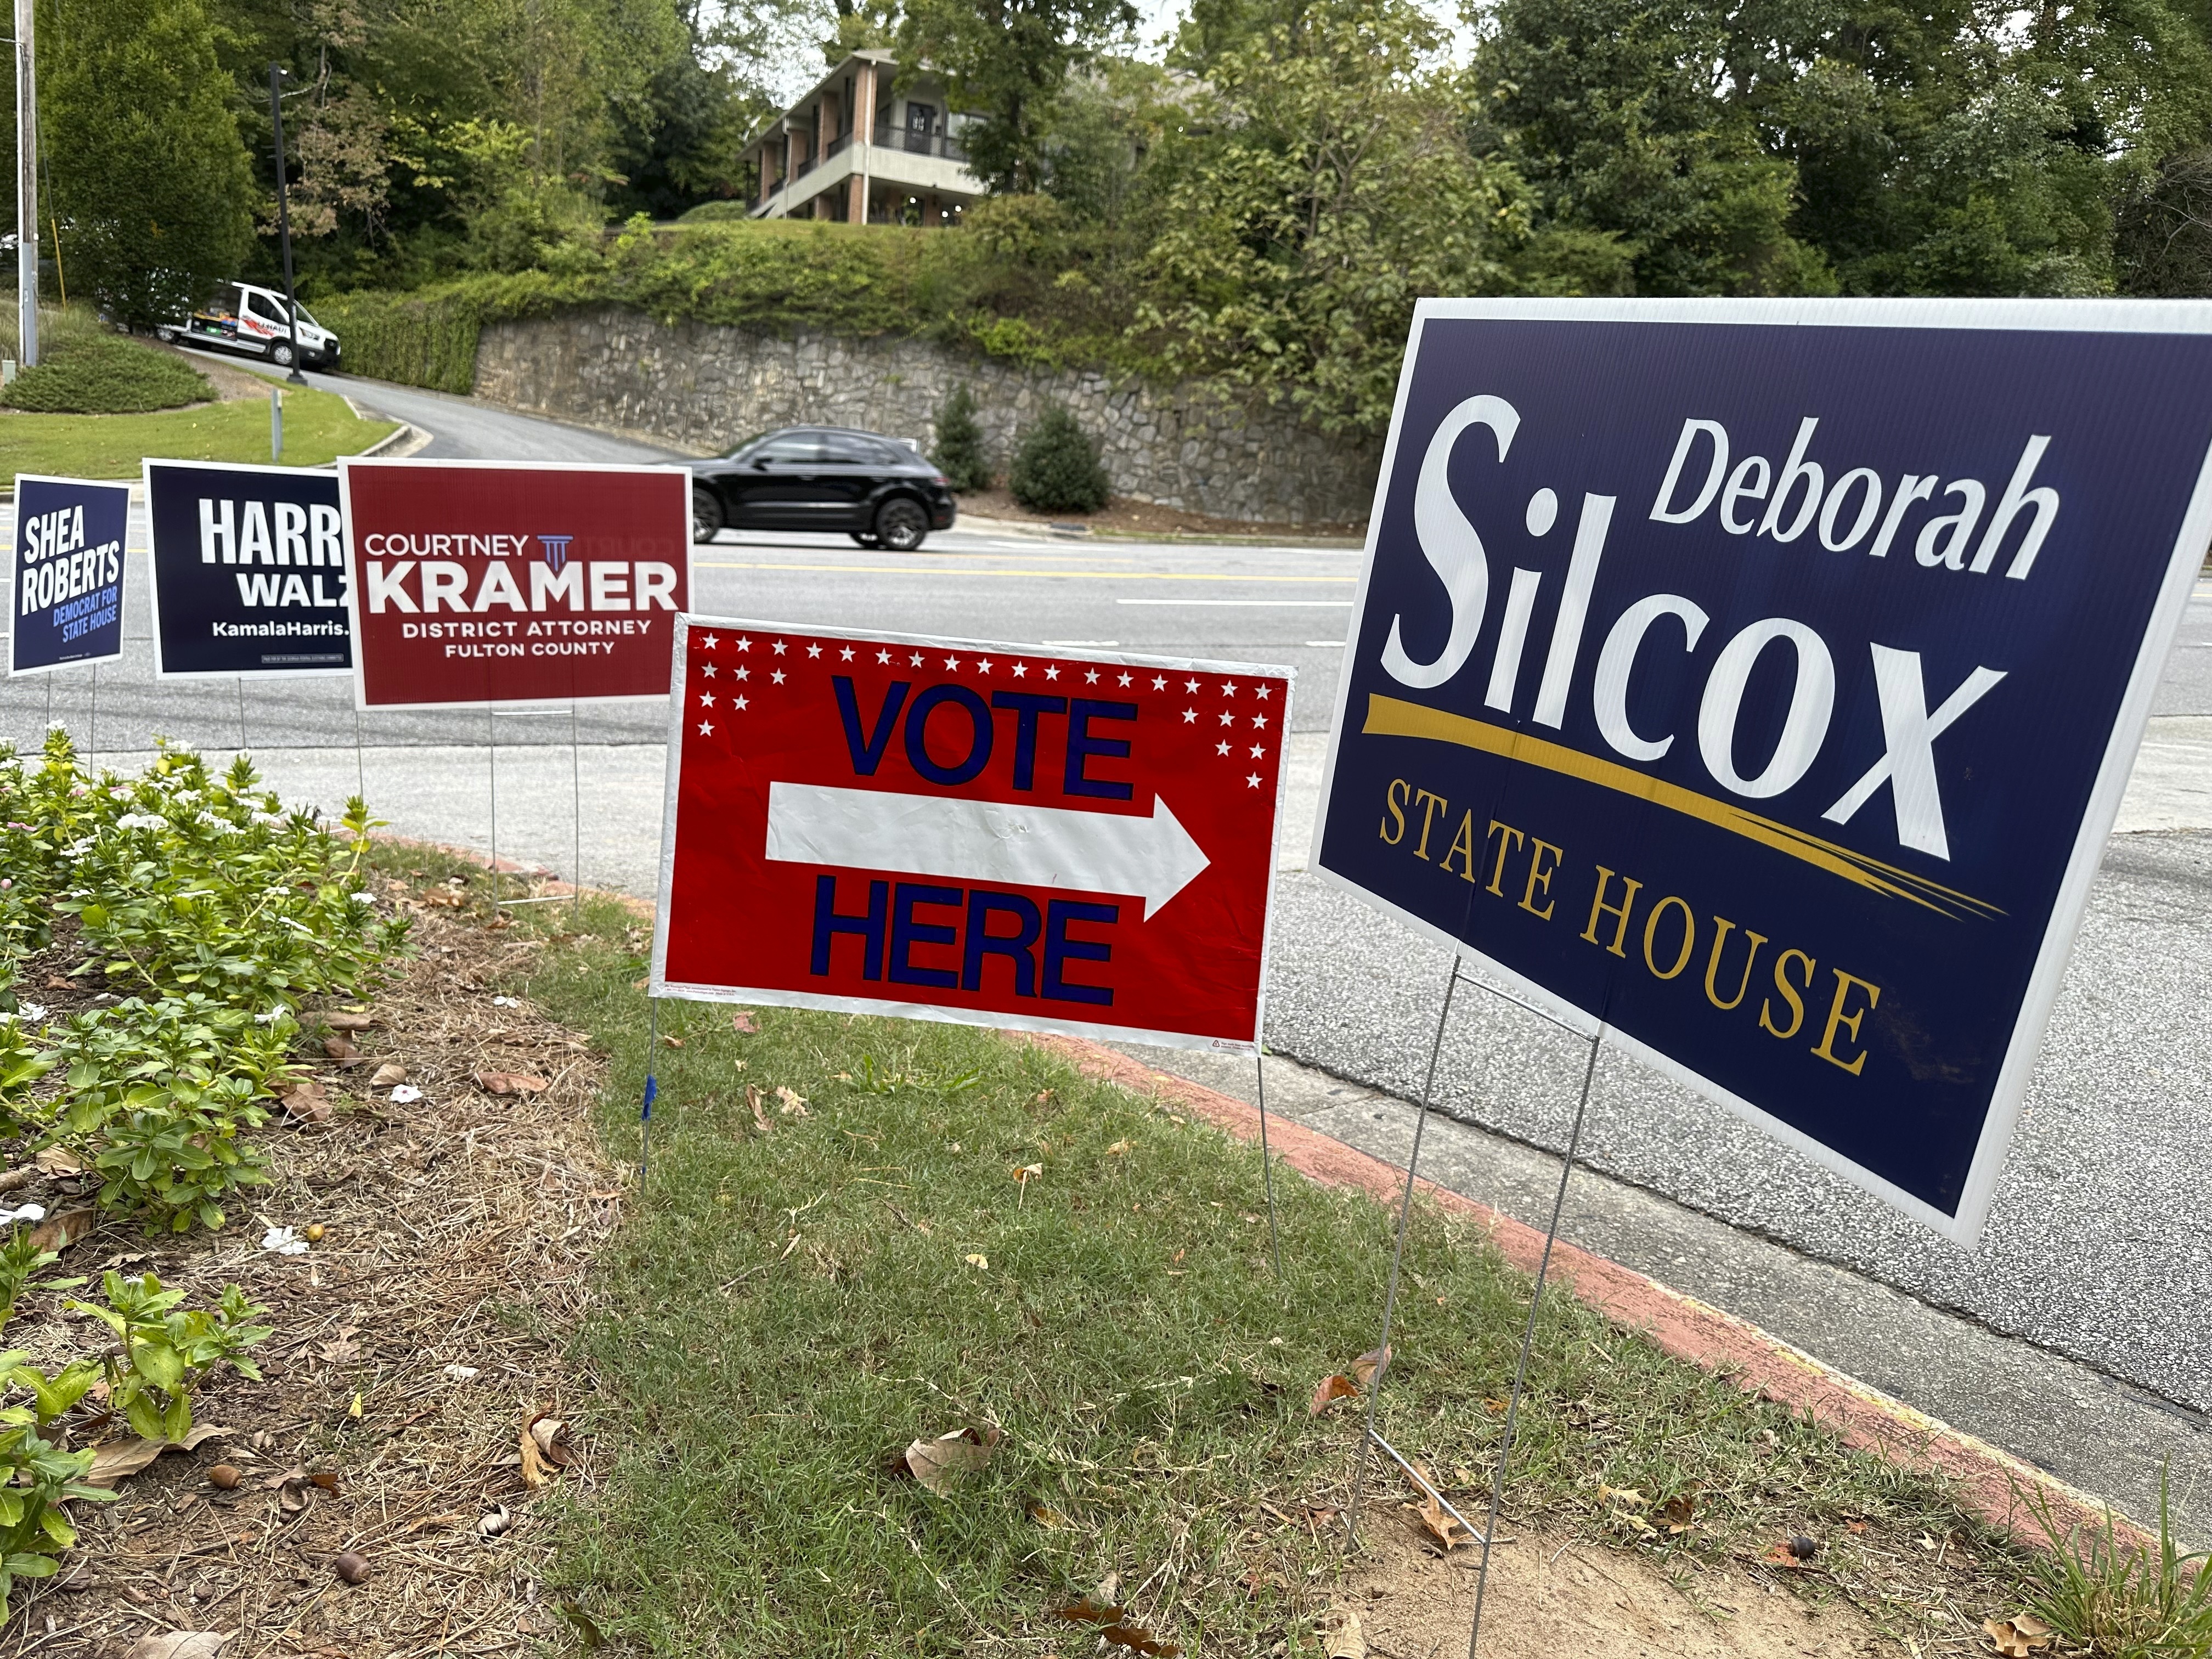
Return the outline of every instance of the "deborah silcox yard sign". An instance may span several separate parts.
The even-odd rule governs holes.
[[[1978,1238],[2098,860],[2118,806],[2172,636],[2212,535],[2212,305],[2093,301],[1429,301],[1417,313],[1383,465],[1332,743],[1313,860],[1324,877],[1478,957],[1544,1000],[1963,1243]]]

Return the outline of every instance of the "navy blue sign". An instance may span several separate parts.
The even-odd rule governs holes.
[[[1430,302],[1417,320],[1379,490],[1314,854],[1324,876],[1429,931],[1957,1240],[1978,1237],[2095,866],[2118,805],[2168,645],[2212,531],[2212,306],[2087,302]]]
[[[16,487],[15,563],[9,671],[14,676],[42,672],[66,665],[112,660],[121,656],[123,576],[129,500],[128,485],[18,474]]]
[[[338,482],[332,471],[149,459],[143,465],[151,531],[153,614],[158,678],[350,675],[352,658]]]

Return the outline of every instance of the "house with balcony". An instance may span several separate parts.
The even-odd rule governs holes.
[[[950,109],[944,81],[926,68],[900,88],[897,60],[892,52],[871,49],[856,52],[833,69],[811,91],[750,140],[741,155],[758,168],[752,218],[815,218],[842,222],[941,227],[958,224],[967,206],[984,194],[983,184],[969,170],[958,136],[972,117]]]

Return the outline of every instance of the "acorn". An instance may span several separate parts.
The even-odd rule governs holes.
[[[1817,1541],[1809,1536],[1801,1534],[1791,1537],[1788,1541],[1788,1551],[1792,1557],[1801,1561],[1811,1559],[1816,1553],[1819,1547]]]
[[[367,1558],[356,1551],[347,1551],[336,1557],[332,1562],[332,1568],[337,1576],[347,1584],[359,1584],[366,1580],[369,1569]]]
[[[304,1231],[304,1236],[310,1243],[319,1243],[325,1236],[325,1229],[322,1224],[311,1224]]]
[[[208,1469],[208,1479],[211,1485],[223,1490],[235,1489],[241,1479],[241,1472],[235,1467],[228,1463],[219,1463]]]

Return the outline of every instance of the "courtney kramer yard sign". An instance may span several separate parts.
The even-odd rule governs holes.
[[[1325,877],[1419,926],[1960,1242],[1978,1237],[2093,875],[2119,802],[2169,643],[2212,532],[2212,306],[2086,302],[1434,302],[1418,313],[1388,450],[1334,734],[1314,860]]]
[[[1290,670],[685,617],[678,625],[653,994],[856,1011],[1114,1036],[1250,1053],[1258,1038]]]
[[[356,690],[358,707],[481,707],[485,703],[665,696],[671,625],[690,600],[689,472],[680,467],[366,459],[341,462],[354,623],[361,646]]]

